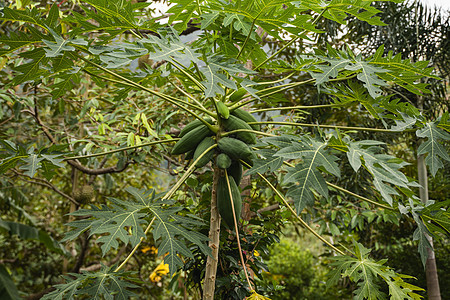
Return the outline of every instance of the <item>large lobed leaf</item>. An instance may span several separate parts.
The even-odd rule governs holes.
[[[340,176],[340,171],[336,162],[338,158],[327,150],[327,143],[307,136],[300,138],[284,135],[285,136],[263,138],[263,142],[278,147],[278,151],[266,149],[261,153],[265,158],[256,160],[253,168],[249,170],[249,175],[257,172],[263,173],[269,170],[274,171],[281,166],[283,160],[295,160],[294,167],[287,167],[287,173],[284,177],[283,182],[288,188],[287,196],[292,197],[298,214],[307,206],[313,206],[315,197],[313,191],[318,191],[323,197],[328,197],[328,188],[325,180],[319,169],[320,168],[335,176]]]
[[[391,299],[403,300],[404,299],[419,299],[422,297],[414,292],[417,291],[423,291],[423,289],[407,283],[403,281],[404,275],[395,273],[392,269],[384,265],[387,260],[375,261],[369,257],[370,249],[366,248],[361,244],[354,241],[355,257],[345,255],[332,257],[333,263],[330,264],[336,268],[330,274],[330,278],[326,285],[329,286],[336,284],[341,277],[349,277],[353,282],[357,283],[357,287],[354,291],[354,299],[360,300],[367,299],[371,300],[382,299],[386,299],[385,295],[382,291],[379,283],[382,279],[388,286]]]
[[[123,278],[129,277],[130,273],[121,271],[117,272],[113,271],[115,266],[108,267],[103,265],[101,269],[97,272],[84,272],[80,274],[70,273],[63,277],[66,283],[54,285],[55,290],[45,295],[42,299],[45,300],[49,299],[53,300],[72,299],[76,296],[80,297],[81,296],[88,297],[88,299],[115,299],[124,300],[136,295],[132,292],[129,289],[138,287],[137,286],[126,281]]]
[[[4,173],[10,169],[19,166],[19,169],[24,170],[24,174],[32,178],[35,176],[38,170],[42,168],[44,177],[51,179],[54,174],[54,169],[64,167],[63,160],[60,153],[56,154],[49,152],[50,148],[46,149],[46,148],[36,151],[33,146],[27,149],[21,145],[17,145],[10,141],[4,140],[0,140],[0,174]]]
[[[153,224],[153,236],[158,246],[158,252],[165,255],[165,261],[169,266],[171,274],[184,264],[178,254],[193,258],[192,252],[188,249],[183,240],[187,240],[200,248],[205,254],[209,254],[210,250],[206,245],[207,237],[195,231],[195,228],[204,223],[192,217],[178,215],[182,207],[167,207],[175,202],[161,199],[161,194],[157,195],[153,190],[147,191],[129,187],[125,190],[134,197],[126,201],[113,198],[108,199],[113,204],[109,207],[103,204],[100,208],[94,206],[90,209],[81,209],[71,214],[75,216],[90,216],[90,218],[71,222],[67,225],[75,228],[66,234],[64,241],[76,239],[82,232],[89,230],[91,236],[95,234],[101,235],[96,242],[103,244],[101,248],[104,255],[113,248],[118,248],[119,240],[126,244],[130,243],[132,247],[136,246],[141,238],[145,237],[142,225],[148,223],[147,219],[152,216],[156,219]]]
[[[363,163],[368,172],[373,176],[373,182],[375,187],[380,193],[384,200],[393,206],[393,199],[391,195],[400,195],[391,185],[407,189],[412,185],[417,186],[417,184],[413,182],[409,182],[408,178],[400,171],[401,168],[408,164],[390,155],[378,153],[381,149],[378,145],[383,144],[382,142],[367,140],[366,141],[350,142],[348,145],[348,149],[347,156],[349,161],[355,172],[359,170]]]

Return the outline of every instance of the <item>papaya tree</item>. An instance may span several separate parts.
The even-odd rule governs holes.
[[[65,260],[76,259],[72,271],[65,269],[60,280],[42,299],[64,299],[84,295],[90,298],[115,297],[126,299],[138,293],[140,281],[127,266],[151,236],[173,279],[185,272],[197,277],[203,299],[228,298],[216,289],[219,279],[236,276],[241,283],[233,298],[266,299],[258,285],[258,260],[253,252],[264,244],[251,237],[270,224],[253,221],[242,201],[242,194],[249,203],[266,189],[269,201],[282,207],[292,220],[317,237],[333,253],[329,285],[346,276],[355,284],[354,294],[357,299],[417,299],[419,288],[403,280],[410,276],[400,274],[386,265],[386,260],[377,261],[370,258],[370,249],[351,239],[332,242],[315,231],[311,221],[315,211],[334,194],[358,208],[382,214],[386,221],[412,217],[417,227],[412,239],[417,240],[422,262],[426,261],[430,245],[426,236],[441,237],[449,232],[446,204],[429,201],[423,205],[416,195],[420,185],[402,171],[408,163],[392,155],[387,142],[359,138],[363,132],[376,132],[387,136],[415,134],[425,140],[419,150],[433,175],[443,168],[443,161],[450,159],[442,143],[450,139],[448,113],[429,121],[411,104],[390,94],[388,87],[399,86],[418,96],[429,92],[423,78],[439,79],[425,61],[411,61],[391,52],[385,55],[383,45],[367,58],[347,47],[300,51],[289,61],[279,54],[296,42],[316,40],[322,33],[316,26],[323,18],[343,25],[350,16],[373,25],[384,26],[370,0],[302,1],[170,1],[169,15],[157,16],[145,2],[88,0],[70,3],[61,2],[47,7],[38,5],[2,7],[0,17],[5,24],[0,51],[6,79],[2,81],[4,93],[5,121],[0,123],[8,128],[1,136],[0,173],[8,190],[17,190],[17,180],[50,188],[71,204],[59,207],[69,220],[62,241],[70,250]],[[318,105],[303,105],[299,98],[293,106],[280,106],[285,91],[306,85],[328,96]],[[371,184],[356,193],[337,184],[343,169],[371,177]],[[302,115],[315,108],[330,108],[344,118],[302,123]],[[374,121],[375,127],[348,126],[344,115],[366,111]],[[81,268],[90,242],[104,258],[96,268]],[[166,169],[176,180],[167,189],[149,174],[156,169]],[[121,186],[105,197],[96,194],[91,185],[108,186],[115,179]],[[290,111],[282,120],[268,119],[260,112]],[[54,184],[65,176],[71,178],[71,186],[59,188]],[[281,45],[277,51],[269,51],[263,46],[267,40]],[[236,261],[241,270],[226,268],[218,263]],[[197,274],[189,273],[189,265],[204,264]],[[223,248],[236,248],[234,258],[224,254]],[[276,74],[277,80],[267,80],[266,74]],[[388,287],[389,295],[380,292],[382,286]],[[252,217],[257,220],[261,211],[255,210]],[[185,186],[197,187],[192,193]],[[108,259],[112,253],[117,255],[113,261]],[[130,172],[127,177],[113,177]],[[157,22],[168,17],[168,23]],[[304,80],[293,80],[303,74]]]

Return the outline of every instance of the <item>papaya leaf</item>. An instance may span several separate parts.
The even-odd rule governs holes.
[[[416,124],[417,120],[417,118],[415,117],[411,117],[404,113],[400,113],[403,119],[404,120],[395,120],[396,124],[396,125],[391,127],[390,130],[395,131],[403,131],[412,127]]]
[[[49,59],[46,55],[44,48],[37,48],[32,50],[19,54],[23,57],[32,60],[28,63],[26,63],[13,68],[17,72],[22,74],[16,74],[13,79],[11,84],[16,85],[30,81],[36,81],[49,72],[41,67],[49,61]]]
[[[180,237],[198,246],[205,254],[209,254],[210,250],[206,245],[207,237],[195,231],[195,227],[202,225],[202,222],[191,217],[177,215],[183,208],[172,206],[174,201],[161,199],[161,194],[156,194],[154,190],[146,191],[130,187],[125,190],[134,197],[126,201],[113,198],[108,199],[113,204],[109,207],[104,205],[99,208],[94,206],[90,209],[81,209],[70,214],[76,216],[91,216],[85,220],[78,220],[68,223],[75,228],[67,233],[63,241],[72,240],[86,230],[90,230],[90,235],[97,234],[104,234],[96,241],[102,244],[101,248],[104,256],[112,248],[117,249],[119,239],[125,244],[129,243],[134,247],[139,242],[141,237],[145,237],[142,227],[148,217],[154,216],[155,220],[153,224],[153,236],[158,246],[159,253],[167,254],[164,259],[169,266],[172,275],[183,263],[178,254],[193,257],[192,253],[186,246]]]
[[[436,213],[434,209],[441,209],[440,205],[433,206],[434,201],[430,200],[424,206],[416,196],[414,196],[408,199],[409,203],[404,206],[399,204],[400,211],[404,214],[409,212],[412,216],[417,226],[417,227],[413,234],[413,240],[418,242],[418,251],[420,255],[424,268],[425,267],[429,252],[429,250],[433,251],[432,244],[431,246],[430,239],[433,238],[437,239],[440,237],[438,235],[434,235],[433,232],[428,229],[429,225],[425,223],[432,215]],[[439,228],[438,232],[445,233],[445,229]],[[431,229],[433,229],[437,226],[432,225]],[[430,209],[425,208],[429,205]]]
[[[262,139],[262,141],[277,147],[281,149],[284,148],[289,147],[291,146],[293,141],[297,141],[298,139],[298,137],[291,135],[289,135],[283,134],[278,136],[272,137],[266,137]]]
[[[221,71],[213,65],[208,64],[201,69],[204,76],[206,80],[202,81],[202,84],[206,87],[205,93],[205,97],[213,97],[217,94],[224,95],[224,90],[223,86],[236,90],[237,88],[235,82],[227,78],[225,74],[217,72]]]
[[[376,119],[380,119],[381,115],[385,110],[379,106],[379,102],[380,96],[376,100],[368,94],[366,89],[358,82],[349,80],[347,85],[343,84],[337,84],[332,87],[334,88],[327,88],[327,93],[338,98],[334,103],[344,105],[353,102],[357,102],[364,106],[369,113]]]
[[[199,62],[198,58],[200,54],[195,53],[189,46],[184,43],[178,38],[178,34],[173,30],[171,32],[164,34],[164,32],[160,32],[159,36],[150,36],[146,38],[141,40],[142,43],[147,44],[153,44],[153,51],[150,51],[149,55],[149,59],[156,61],[161,61],[163,60],[172,61],[172,57],[178,60],[185,61],[192,61],[195,63]]]
[[[99,15],[107,16],[109,19],[114,21],[112,26],[118,26],[122,25],[127,28],[137,28],[139,27],[137,23],[139,22],[138,14],[139,14],[138,9],[150,5],[150,3],[134,3],[130,1],[114,1],[114,2],[106,0],[87,0],[85,1],[97,9],[102,14],[96,14]]]
[[[103,204],[100,208],[92,207],[92,209],[81,209],[70,214],[76,216],[90,216],[89,222],[71,222],[67,225],[77,227],[78,231],[68,233],[63,241],[76,237],[74,233],[80,233],[90,228],[90,236],[97,234],[108,234],[100,236],[97,242],[102,244],[101,248],[104,256],[111,248],[117,249],[119,245],[117,239],[126,244],[130,243],[133,248],[138,243],[141,237],[145,237],[144,232],[141,225],[146,223],[145,217],[149,214],[141,211],[147,207],[148,203],[139,203],[134,200],[125,201],[113,198],[108,199],[112,203],[111,208]]]
[[[423,222],[430,232],[432,232],[435,237],[438,237],[437,233],[441,233],[445,236],[450,236],[450,212],[447,210],[450,204],[450,200],[445,201],[441,201],[434,203],[429,200],[430,204],[428,206],[428,202],[424,209],[420,211],[420,216]]]
[[[387,55],[383,56],[384,51],[384,47],[382,44],[377,50],[370,60],[370,64],[376,65],[386,70],[385,72],[377,73],[378,77],[387,82],[392,82],[401,86],[411,92],[420,95],[424,93],[430,93],[430,91],[426,89],[427,84],[418,82],[420,78],[427,77],[437,79],[439,80],[440,78],[431,74],[434,68],[426,68],[428,61],[421,61],[413,63],[408,59],[402,60],[400,53],[394,56],[391,50]]]
[[[246,172],[246,175],[248,175],[260,173],[262,174],[270,170],[270,171],[274,172],[281,167],[283,163],[283,158],[281,157],[275,156],[273,155],[277,152],[275,150],[271,149],[261,149],[256,152],[265,158],[259,158],[253,161],[254,163],[253,167]]]
[[[349,142],[347,156],[352,166],[356,173],[361,165],[361,158],[364,162],[364,165],[369,173],[373,176],[373,183],[375,187],[380,193],[385,201],[392,205],[393,203],[392,195],[399,195],[397,191],[387,183],[400,187],[408,189],[410,185],[415,183],[410,183],[407,178],[399,169],[409,164],[390,155],[376,153],[380,151],[380,147],[372,145],[370,145],[370,141],[364,141],[360,142]],[[372,141],[376,144],[381,142]]]
[[[45,37],[37,30],[33,27],[27,26],[27,30],[31,32],[31,34],[19,31],[17,32],[9,32],[9,35],[3,34],[0,38],[0,44],[2,48],[0,48],[0,56],[2,56],[13,52],[23,47],[27,46],[31,44],[38,43]],[[7,45],[7,49],[2,47]]]
[[[428,258],[428,249],[433,249],[429,239],[429,237],[431,233],[420,218],[419,215],[412,210],[412,214],[415,221],[417,225],[417,227],[413,234],[413,240],[417,240],[419,241],[418,246],[418,251],[420,255],[424,268],[425,268],[426,262]]]
[[[223,86],[236,90],[237,88],[236,82],[227,78],[226,73],[234,77],[239,73],[247,74],[251,74],[255,73],[255,72],[246,68],[241,64],[237,63],[233,60],[226,60],[225,61],[223,57],[216,55],[211,56],[207,57],[207,61],[205,66],[201,67],[200,70],[206,79],[202,82],[206,89],[205,92],[205,97],[213,97],[217,94],[224,95],[224,90]],[[252,84],[250,80],[246,80],[242,85],[245,89],[249,91],[248,84]]]
[[[330,274],[330,278],[327,283],[327,287],[336,284],[341,277],[347,277],[358,285],[354,292],[354,299],[369,299],[373,300],[380,299],[386,299],[385,295],[381,290],[380,282],[383,280],[388,286],[391,299],[418,299],[421,297],[413,291],[423,291],[423,289],[407,283],[403,281],[404,275],[395,273],[390,267],[385,266],[386,260],[376,261],[370,258],[369,254],[371,250],[366,248],[361,244],[354,241],[355,257],[345,255],[341,256],[337,256],[330,258],[334,261],[330,264],[336,268]]]
[[[247,20],[248,21],[246,21],[244,16],[234,13],[232,14],[226,14],[225,19],[224,17],[223,24],[224,26],[228,26],[232,24],[234,29],[238,31],[242,32],[243,35],[247,36],[252,28],[252,23]]]
[[[279,150],[275,155],[287,159],[302,159],[295,166],[287,169],[287,173],[283,180],[283,184],[295,183],[289,186],[287,196],[293,198],[298,214],[307,206],[314,205],[314,195],[312,189],[318,191],[323,197],[328,197],[328,188],[324,178],[317,168],[321,167],[328,172],[336,176],[340,177],[340,171],[336,162],[338,158],[325,150],[327,143],[313,139],[305,136],[300,142],[292,142],[286,147]]]
[[[329,81],[332,78],[336,78],[338,75],[339,71],[343,70],[344,69],[350,64],[351,60],[349,59],[332,59],[324,58],[322,59],[330,64],[331,65],[316,65],[316,68],[322,71],[322,73],[314,72],[310,71],[311,76],[315,79],[316,79],[316,85],[322,84]]]
[[[209,255],[211,254],[211,249],[204,244],[208,239],[207,237],[195,231],[194,228],[200,226],[202,222],[191,217],[185,217],[175,214],[182,209],[181,208],[175,207],[163,210],[156,205],[149,209],[156,218],[154,225],[153,233],[155,241],[158,245],[158,253],[167,253],[163,261],[169,265],[170,274],[173,275],[177,270],[177,269],[185,265],[178,255],[179,253],[188,257],[193,258],[193,254],[178,237],[182,237],[187,240],[193,243],[201,249],[203,253]],[[161,205],[168,201],[160,202]]]
[[[23,10],[17,10],[6,7],[3,7],[0,11],[0,20],[5,21],[20,22],[24,22],[36,25],[46,29],[46,25],[38,9],[35,7],[31,9],[27,8]]]
[[[376,74],[381,73],[387,72],[387,70],[371,65],[367,62],[358,59],[354,62],[353,62],[345,67],[347,70],[356,71],[360,71],[357,76],[358,79],[363,82],[371,97],[376,98],[380,96],[381,90],[379,86],[384,86],[389,85],[385,81],[380,79]]]
[[[72,72],[76,70],[80,70],[78,69],[79,68],[74,66],[74,62],[77,58],[76,57],[73,53],[69,52],[63,52],[63,55],[55,57],[51,59],[52,66],[52,70],[54,73],[58,73],[63,71]]]
[[[79,70],[81,69],[71,69],[73,70],[69,70],[63,74],[59,74],[57,81],[52,85],[52,89],[51,93],[54,99],[58,99],[77,85],[80,81],[80,77]]]
[[[172,15],[170,15],[168,23],[173,25],[176,30],[181,31],[186,30],[188,26],[189,21],[192,19],[194,14],[195,14],[198,7],[198,1],[192,0],[176,0],[170,2],[176,5],[174,5],[166,12]],[[174,24],[175,21],[180,21],[182,22],[177,22]]]
[[[201,16],[202,20],[201,21],[201,29],[203,30],[207,28],[208,28],[209,25],[213,24],[216,19],[220,16],[220,14],[219,12],[215,12],[213,13],[203,13]]]
[[[270,0],[256,1],[246,0],[244,1],[236,1],[226,2],[220,1],[210,3],[209,8],[213,11],[221,12],[226,16],[224,20],[228,25],[233,21],[233,26],[244,34],[250,30],[250,24],[244,19],[246,18],[251,22],[255,23],[253,30],[256,30],[256,26],[260,26],[270,35],[279,38],[280,29],[284,30],[292,34],[297,35],[301,33],[303,29],[307,29],[311,31],[317,31],[313,25],[308,21],[312,19],[311,15],[303,13],[309,10],[305,7],[297,6],[290,2],[275,0]]]
[[[283,183],[286,184],[294,181],[294,185],[289,186],[288,190],[286,195],[294,200],[294,204],[298,215],[299,215],[306,206],[313,206],[315,198],[312,189],[318,191],[323,197],[328,198],[328,188],[324,178],[317,169],[316,170],[310,160],[309,164],[298,164],[293,168],[289,168]]]
[[[117,299],[124,300],[128,299],[132,296],[136,296],[136,294],[129,290],[138,286],[124,280],[125,276],[130,276],[131,273],[122,271],[114,272],[115,266],[107,267],[109,266],[102,265],[102,269],[97,272],[84,272],[80,274],[74,273],[63,276],[65,283],[55,285],[55,290],[47,294],[42,298],[43,300],[52,299],[62,300],[63,299],[74,299],[75,296],[84,296],[90,299]]]
[[[320,166],[324,167],[327,171],[336,176],[340,178],[340,170],[338,164],[336,163],[337,157],[328,153],[325,149],[327,143],[320,141],[315,140],[311,138],[305,138],[299,143],[292,143],[291,145],[280,150],[274,156],[279,156],[288,159],[296,159],[300,158],[306,161],[311,161],[316,166]]]
[[[427,155],[425,159],[426,164],[428,165],[433,176],[435,176],[438,170],[444,167],[444,165],[441,158],[445,160],[450,161],[450,157],[446,151],[444,147],[440,142],[440,140],[446,141],[450,140],[450,134],[443,130],[438,127],[437,126],[436,122],[429,122],[425,124],[423,128],[417,130],[416,135],[422,138],[428,138],[423,142],[421,143],[418,149],[418,155]]]
[[[41,161],[45,158],[40,157],[36,154],[32,153],[28,157],[20,159],[25,163],[25,164],[20,167],[20,169],[25,170],[24,174],[32,178],[34,177],[38,169],[41,168]]]

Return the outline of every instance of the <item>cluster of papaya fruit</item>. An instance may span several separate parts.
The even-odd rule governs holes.
[[[239,186],[242,176],[242,161],[251,166],[253,165],[253,161],[256,157],[248,145],[256,143],[256,136],[251,130],[260,130],[259,125],[253,124],[249,125],[248,123],[257,121],[251,114],[244,110],[238,108],[230,112],[225,105],[221,106],[222,102],[218,102],[218,108],[221,127],[216,133],[199,120],[195,120],[185,126],[181,131],[179,135],[180,139],[174,146],[171,153],[175,155],[186,153],[185,159],[193,159],[197,168],[205,166],[210,160],[222,171],[218,182],[217,191],[217,206],[220,214],[225,223],[229,228],[233,228],[234,220],[232,212],[231,196],[232,198],[237,221],[239,218],[242,204]],[[203,119],[211,125],[215,124],[211,118],[207,117]],[[222,137],[223,133],[234,131],[236,133]],[[202,154],[209,149],[210,150],[199,159]],[[242,129],[251,131],[238,131]],[[213,146],[217,144],[215,148]]]

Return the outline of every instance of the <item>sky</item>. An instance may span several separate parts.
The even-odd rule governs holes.
[[[431,6],[431,7],[435,6],[440,7],[444,9],[450,10],[450,0],[420,0],[423,2]]]

